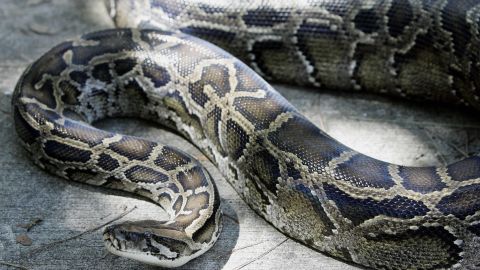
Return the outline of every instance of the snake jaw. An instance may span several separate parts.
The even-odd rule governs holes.
[[[103,238],[105,246],[110,250],[110,248],[112,248],[119,251],[121,250],[121,247],[119,241],[114,237],[116,236],[112,233],[113,231],[112,226],[110,226],[106,228],[103,233]]]
[[[138,221],[136,222],[129,222],[113,225],[105,228],[103,235],[104,243],[108,251],[115,255],[130,258],[147,264],[164,267],[177,267],[204,253],[197,250],[192,250],[187,243],[179,239],[168,238],[157,234],[147,229],[143,230],[142,225],[151,221]]]

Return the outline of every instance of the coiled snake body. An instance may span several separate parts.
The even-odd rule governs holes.
[[[88,124],[103,118],[122,116],[145,118],[175,128],[203,151],[215,164],[250,206],[279,230],[311,247],[341,259],[374,268],[397,269],[478,268],[480,241],[480,158],[476,156],[442,167],[407,167],[382,162],[356,152],[331,138],[305,118],[258,75],[239,60],[215,46],[182,32],[204,37],[231,51],[267,78],[336,89],[366,90],[459,103],[478,108],[478,28],[480,1],[300,1],[295,4],[279,1],[254,1],[225,5],[196,1],[118,1],[114,9],[117,26],[169,28],[174,33],[158,30],[118,29],[91,33],[53,48],[28,68],[18,82],[12,101],[15,126],[20,139],[37,164],[48,171],[69,179],[133,192],[157,202],[171,217],[167,220],[132,221],[108,227],[103,234],[106,246],[113,253],[160,266],[179,266],[205,252],[214,244],[220,232],[219,196],[207,171],[192,157],[175,148],[139,138],[98,130]]]

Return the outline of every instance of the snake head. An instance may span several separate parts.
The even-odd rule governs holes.
[[[106,248],[112,253],[116,255],[125,257],[149,264],[164,267],[177,267],[200,255],[204,252],[203,248],[194,243],[185,233],[172,226],[159,221],[149,220],[140,221],[126,222],[109,226],[104,230],[103,237]]]

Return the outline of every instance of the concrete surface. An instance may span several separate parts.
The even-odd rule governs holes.
[[[28,64],[57,43],[84,33],[113,26],[101,1],[33,0],[1,0],[0,5],[0,269],[15,269],[6,264],[15,264],[26,269],[155,269],[136,262],[111,255],[104,250],[100,230],[84,234],[71,240],[54,243],[91,229],[136,206],[124,219],[134,219],[158,214],[160,210],[151,203],[117,192],[65,181],[44,172],[32,164],[16,139],[10,114],[10,95],[21,72]],[[438,105],[427,105],[362,94],[329,93],[306,89],[278,86],[278,90],[296,106],[331,135],[352,148],[381,160],[408,165],[429,165],[447,163],[457,160],[480,149],[479,137],[480,121],[470,112]],[[192,146],[180,137],[144,122],[114,119],[98,123],[99,127],[169,143],[181,147],[186,147],[186,151],[200,158],[217,180],[225,214],[225,228],[219,241],[211,251],[180,269],[353,269],[357,268],[323,255],[287,238],[250,210],[212,165]],[[40,218],[44,221],[28,231],[16,225],[26,223],[35,218]],[[31,246],[23,246],[15,240],[25,233],[32,241]]]

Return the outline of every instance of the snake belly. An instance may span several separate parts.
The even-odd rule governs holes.
[[[116,254],[161,266],[178,266],[201,254],[213,245],[220,231],[219,197],[209,175],[196,160],[175,148],[133,137],[110,133],[93,128],[88,124],[103,118],[123,116],[144,118],[175,128],[203,151],[215,164],[250,207],[285,234],[313,248],[343,260],[378,269],[475,269],[480,263],[477,253],[480,244],[480,200],[477,195],[480,190],[480,158],[475,156],[447,166],[437,167],[405,167],[376,160],[350,149],[331,138],[303,116],[256,73],[236,58],[215,46],[186,34],[152,30],[118,29],[88,34],[77,40],[60,44],[42,57],[25,71],[18,83],[13,98],[15,127],[21,140],[38,165],[54,173],[73,180],[130,191],[150,198],[167,210],[171,218],[165,221],[133,221],[108,227],[105,231],[104,238],[108,249]]]

